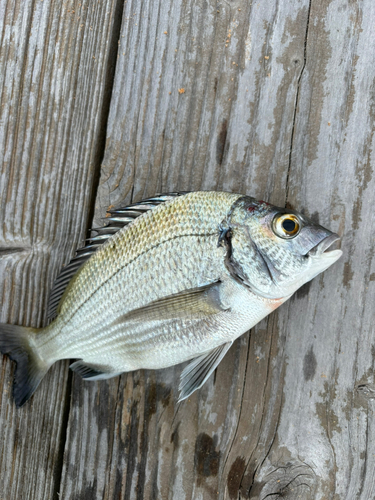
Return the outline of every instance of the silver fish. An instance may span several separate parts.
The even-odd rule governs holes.
[[[289,298],[297,289],[336,262],[342,254],[341,250],[326,251],[339,237],[296,211],[277,207],[245,195],[220,192],[190,192],[157,196],[112,212],[108,226],[98,229],[58,278],[51,295],[49,313],[54,319],[46,328],[38,329],[0,324],[0,351],[17,362],[13,394],[17,406],[22,406],[30,397],[51,365],[61,359],[76,358],[70,368],[88,380],[106,379],[136,369],[159,369],[192,360],[181,373],[179,400],[185,399],[202,386],[218,365],[234,341]]]

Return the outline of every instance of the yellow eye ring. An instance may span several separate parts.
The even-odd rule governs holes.
[[[292,214],[284,214],[282,215],[278,215],[274,218],[273,223],[273,229],[276,235],[282,238],[288,239],[293,238],[300,232],[301,227],[301,223],[298,218],[298,217]]]

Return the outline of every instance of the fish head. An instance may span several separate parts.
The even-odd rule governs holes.
[[[304,215],[296,211],[279,207],[248,197],[242,197],[232,207],[226,219],[222,224],[221,229],[227,245],[226,265],[231,275],[259,296],[272,299],[289,297],[299,288],[329,267],[341,257],[342,251],[337,249],[328,251],[332,244],[340,239],[338,235],[315,223]]]

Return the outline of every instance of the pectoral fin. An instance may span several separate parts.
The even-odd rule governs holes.
[[[228,342],[194,359],[183,371],[181,375],[179,389],[180,393],[179,398],[179,402],[187,398],[195,391],[201,387],[206,381],[217,367],[229,349],[233,342]]]
[[[210,284],[180,292],[155,301],[145,306],[132,311],[118,318],[115,323],[120,324],[132,321],[149,321],[166,320],[180,318],[197,319],[227,310],[222,304],[220,298],[220,292],[221,282],[218,281]]]

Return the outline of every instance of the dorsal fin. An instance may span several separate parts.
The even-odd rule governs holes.
[[[107,211],[111,215],[105,218],[107,224],[102,227],[90,229],[90,236],[86,241],[86,245],[78,249],[75,256],[62,271],[54,283],[49,299],[47,316],[53,320],[57,315],[57,308],[62,297],[71,279],[85,262],[91,257],[102,244],[121,229],[131,223],[139,216],[165,202],[182,195],[187,194],[187,192],[174,192],[157,195],[127,206]]]

